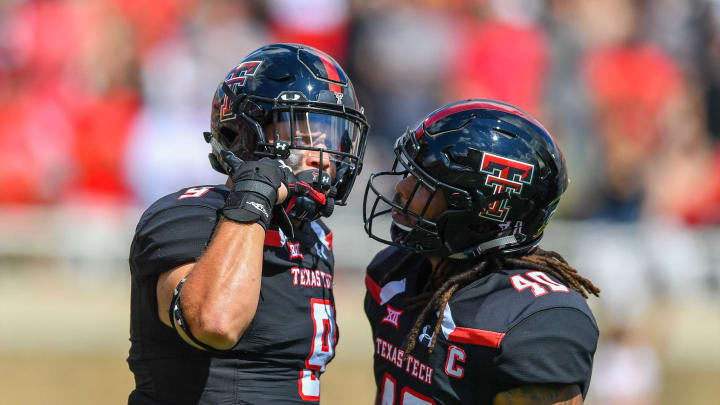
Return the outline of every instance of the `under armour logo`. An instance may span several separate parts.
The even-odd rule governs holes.
[[[388,304],[386,308],[387,310],[387,315],[380,321],[385,323],[389,323],[392,325],[397,329],[398,328],[399,318],[403,311],[393,308],[389,305]]]
[[[300,92],[288,91],[289,92],[284,92],[279,95],[279,99],[286,101],[297,101],[305,99],[304,95]]]
[[[427,338],[427,346],[430,347],[432,340],[434,336],[434,330],[432,334],[429,333],[430,327],[430,325],[426,325],[423,329],[418,339],[421,344],[425,338],[426,340]]]
[[[257,202],[248,201],[245,203],[249,204],[257,210],[261,212],[265,215],[266,218],[269,218],[269,215],[262,204]]]
[[[317,254],[321,257],[326,260],[329,260],[325,252],[325,247],[322,243],[318,242],[317,241],[314,245],[314,248]]]

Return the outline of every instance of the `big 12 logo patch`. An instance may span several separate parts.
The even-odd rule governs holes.
[[[485,185],[493,188],[493,194],[498,194],[508,192],[512,194],[520,195],[524,184],[531,184],[534,170],[534,165],[485,152],[480,167],[480,171],[487,174]],[[505,221],[511,208],[507,206],[508,199],[501,199],[490,204],[487,210],[483,211],[479,214],[482,217],[501,222]]]

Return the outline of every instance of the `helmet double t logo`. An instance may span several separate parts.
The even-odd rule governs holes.
[[[493,188],[493,194],[509,193],[513,194],[520,195],[522,190],[523,184],[531,184],[533,176],[534,169],[533,165],[485,152],[483,157],[480,169],[480,171],[488,174],[484,184]],[[508,199],[501,199],[490,204],[487,210],[480,212],[479,216],[501,222],[505,221],[510,210],[507,206]]]
[[[234,68],[225,79],[225,83],[232,89],[233,93],[236,93],[238,87],[243,87],[247,76],[253,76],[257,70],[261,63],[261,61],[246,61]],[[228,94],[225,94],[220,112],[220,120],[232,119],[235,118],[235,114],[230,108],[230,98]]]

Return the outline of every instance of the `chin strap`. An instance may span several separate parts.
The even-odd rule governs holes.
[[[514,235],[510,235],[488,241],[462,251],[447,256],[452,259],[464,259],[478,257],[486,251],[491,249],[508,245],[518,243],[519,239]]]
[[[503,254],[510,254],[529,250],[537,246],[540,242],[544,234],[542,234],[536,238],[529,241],[516,235],[511,235],[494,239],[456,253],[449,255],[448,258],[455,259],[462,259],[475,258],[480,256],[491,249],[500,248]],[[507,246],[509,245],[516,245],[506,249],[502,249],[503,246]],[[518,245],[523,239],[525,243]]]

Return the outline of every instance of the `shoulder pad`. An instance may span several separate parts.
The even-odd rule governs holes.
[[[395,267],[399,262],[411,253],[407,250],[394,246],[390,246],[378,252],[367,267],[367,274],[377,282],[381,280],[385,274]]]
[[[199,257],[209,241],[217,223],[217,210],[224,205],[224,198],[228,188],[224,186],[202,186],[184,189],[161,198],[149,207],[143,214],[137,226],[131,248],[130,257],[133,272],[139,275],[149,275],[162,273],[179,265],[194,261]]]
[[[229,188],[224,185],[204,185],[185,188],[181,189],[174,193],[169,194],[159,199],[146,210],[146,214],[151,214],[174,206],[185,205],[198,205],[210,207],[216,209],[223,208],[225,199],[229,192]]]
[[[579,310],[595,323],[594,317],[585,300],[579,293],[566,286],[554,277],[543,272],[532,270],[506,270],[491,274],[466,286],[453,295],[446,310],[451,310],[451,318],[454,325],[458,326],[504,333],[518,323],[530,316],[541,311],[556,308],[571,308]]]
[[[331,230],[321,220],[317,220],[309,223],[310,227],[319,241],[324,245],[327,250],[332,251],[333,234]]]

